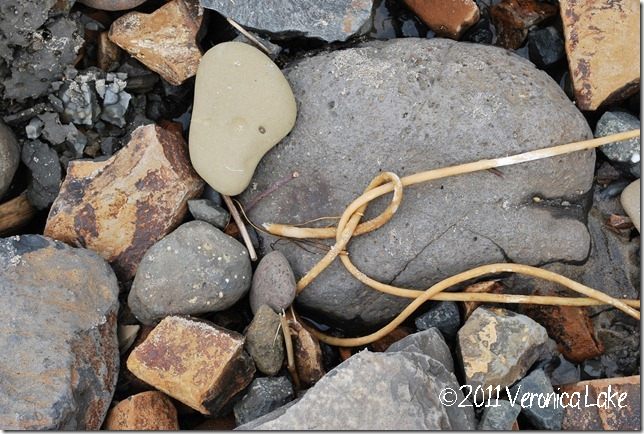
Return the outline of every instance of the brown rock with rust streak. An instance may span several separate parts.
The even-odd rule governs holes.
[[[640,75],[640,4],[634,0],[624,1],[590,0],[585,1],[571,0],[560,0],[560,6],[563,23],[566,49],[577,107],[581,110],[596,110],[598,107],[616,102],[633,94],[639,90]]]
[[[160,74],[165,80],[174,85],[179,85],[196,74],[202,55],[196,41],[203,17],[203,13],[198,0],[173,0],[150,14],[131,12],[115,20],[109,31],[110,39],[152,70]]]
[[[478,7],[473,0],[403,0],[406,5],[431,29],[439,36],[458,40],[463,33],[470,27],[477,22],[480,17],[480,12]]]
[[[580,363],[585,360],[594,358],[604,353],[603,343],[595,336],[594,327],[586,307],[566,306],[528,305],[523,305],[519,307],[519,312],[533,319],[545,328],[548,334],[557,344],[557,348],[566,359],[574,363]],[[537,291],[534,295],[559,295],[550,292],[544,293]]]
[[[409,327],[402,326],[398,326],[389,333],[371,344],[371,350],[375,352],[384,352],[394,343],[406,337],[415,332],[415,330]]]
[[[499,44],[506,49],[518,49],[526,39],[530,27],[538,24],[548,18],[555,16],[558,10],[556,6],[552,4],[535,0],[505,0],[490,9],[490,14],[497,31]]]
[[[585,381],[558,386],[557,391],[561,398],[564,409],[562,429],[579,431],[592,430],[616,430],[641,431],[641,404],[640,375],[628,377]],[[611,396],[611,400],[606,399]],[[578,406],[574,405],[578,402]]]
[[[118,68],[123,52],[121,48],[109,39],[108,32],[101,32],[98,38],[97,65],[102,71],[113,71]]]
[[[144,343],[134,349],[127,360],[127,368],[136,376],[176,399],[206,415],[217,414],[224,406],[230,398],[242,390],[252,381],[255,369],[252,359],[243,351],[244,339],[242,335],[217,326],[207,321],[199,320],[187,317],[169,316],[162,320],[149,335]]]
[[[161,392],[155,391],[141,393],[131,396],[120,402],[109,411],[103,427],[104,430],[178,430],[179,427],[176,409],[169,398]]]
[[[308,386],[312,386],[325,375],[326,372],[324,368],[319,340],[302,326],[300,322],[295,321],[290,311],[286,313],[286,317],[290,326],[293,343],[295,364],[298,376],[302,384]]]
[[[179,225],[187,211],[187,201],[199,195],[205,182],[196,174],[189,161],[185,141],[180,137],[154,125],[145,125],[134,130],[129,144],[108,160],[102,162],[82,161],[73,161],[69,163],[67,174],[59,193],[51,208],[44,232],[45,235],[74,245],[80,245],[95,251],[110,263],[121,280],[131,280],[143,256],[151,246]]]

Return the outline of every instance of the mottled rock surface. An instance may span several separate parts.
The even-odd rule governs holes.
[[[9,188],[20,161],[20,147],[12,130],[2,122],[0,122],[0,200]]]
[[[70,162],[61,190],[50,211],[44,232],[48,236],[72,244],[84,246],[97,252],[111,264],[120,280],[132,279],[143,256],[152,245],[178,226],[187,211],[187,200],[199,195],[203,187],[203,182],[194,171],[189,162],[186,143],[182,138],[154,125],[148,125],[135,129],[129,144],[108,160],[102,162],[82,161]]]
[[[258,166],[249,189],[240,197],[243,205],[277,181],[298,171],[301,175],[256,204],[248,214],[257,225],[268,222],[294,224],[326,216],[339,216],[380,171],[392,171],[400,176],[485,158],[493,158],[593,137],[587,123],[556,83],[532,64],[499,48],[438,39],[426,40],[407,38],[378,42],[303,59],[284,71],[298,101],[298,116],[295,127],[282,142],[266,154]],[[354,264],[369,277],[406,288],[425,289],[440,280],[479,265],[508,260],[528,264],[586,259],[589,247],[589,233],[579,218],[584,214],[581,206],[593,180],[594,151],[584,151],[560,157],[501,168],[504,179],[485,171],[438,180],[406,188],[399,211],[382,229],[353,238],[347,249]],[[377,292],[356,281],[336,260],[298,296],[298,305],[324,315],[328,321],[350,326],[384,324],[404,308],[409,301]],[[319,252],[309,253],[292,243],[274,243],[278,238],[260,234],[263,255],[273,248],[284,253],[298,280],[319,261]],[[388,204],[390,197],[377,199],[367,210],[365,219],[373,217]],[[548,201],[533,202],[535,195]],[[562,205],[562,197],[572,205]]]
[[[253,359],[258,370],[263,373],[270,376],[275,375],[281,369],[284,359],[285,352],[283,334],[279,332],[280,322],[279,316],[268,305],[263,305],[256,311],[255,315],[246,332],[245,349]]]
[[[293,399],[294,395],[293,387],[290,381],[285,377],[261,377],[254,380],[249,386],[248,393],[234,406],[234,414],[237,425],[242,425],[258,418],[280,407]]]
[[[599,148],[606,157],[612,162],[624,168],[634,176],[639,178],[641,175],[641,141],[639,136],[629,140],[618,142],[609,143]],[[597,124],[594,134],[596,138],[636,129],[640,129],[640,120],[636,117],[626,112],[618,111],[608,111],[602,115]]]
[[[88,250],[72,248],[62,243],[37,235],[23,235],[0,240],[0,314],[3,319],[3,337],[0,341],[0,427],[9,430],[99,430],[107,411],[115,389],[119,364],[116,323],[119,306],[117,280],[107,263],[95,253]]]
[[[251,309],[255,313],[261,305],[265,304],[269,306],[276,312],[280,312],[287,309],[294,300],[296,291],[296,281],[289,263],[281,251],[272,251],[264,256],[260,261],[253,275],[252,285],[249,294],[249,298]]]
[[[104,424],[103,429],[112,431],[129,430],[179,430],[179,426],[177,416],[177,411],[170,398],[158,391],[148,391],[131,396],[121,401],[109,411]]]
[[[252,273],[250,260],[247,251],[243,245],[210,224],[200,221],[191,221],[182,225],[153,246],[142,259],[132,285],[128,298],[128,305],[137,318],[145,324],[151,324],[169,315],[178,314],[194,315],[226,309],[234,304],[247,293],[250,287]]]

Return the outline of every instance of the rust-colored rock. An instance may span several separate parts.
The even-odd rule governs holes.
[[[169,398],[161,392],[155,391],[141,393],[131,396],[120,402],[109,411],[103,427],[106,430],[178,430],[179,428],[176,409]]]
[[[97,65],[102,71],[113,71],[120,66],[120,61],[123,52],[120,47],[110,40],[107,32],[101,32],[98,38]]]
[[[252,360],[243,350],[244,340],[243,336],[205,321],[185,317],[169,316],[162,320],[149,335],[144,343],[134,349],[127,360],[127,368],[139,378],[178,400],[206,415],[217,414],[232,396],[244,389],[252,380],[255,370]]]
[[[286,317],[290,326],[293,343],[295,363],[298,376],[303,385],[312,386],[326,374],[322,360],[322,354],[319,341],[316,337],[306,330],[298,321],[294,320],[291,312],[287,312]]]
[[[497,31],[499,45],[507,49],[517,50],[526,39],[530,27],[538,24],[548,18],[555,16],[558,10],[556,5],[536,0],[505,0],[490,9],[490,14]]]
[[[579,431],[594,430],[616,430],[641,431],[640,375],[635,376],[586,381],[555,387],[561,398],[561,402],[564,406],[564,412],[562,429]],[[577,401],[579,406],[574,406]]]
[[[371,344],[371,350],[375,352],[384,352],[394,343],[415,332],[416,331],[410,328],[411,327],[399,326],[393,330],[389,333]]]
[[[187,154],[186,143],[182,138],[154,125],[149,125],[136,128],[128,145],[105,162],[73,161],[69,163],[67,174],[59,193],[51,208],[44,232],[45,235],[73,245],[80,245],[95,251],[110,263],[121,280],[131,280],[143,256],[152,245],[179,225],[187,210],[187,201],[201,194],[204,183],[191,166]]]
[[[601,341],[595,336],[594,327],[586,307],[534,305],[523,305],[519,308],[519,312],[533,319],[545,328],[548,334],[557,344],[557,348],[565,358],[574,363],[580,363],[585,360],[594,358],[604,353],[604,347]],[[549,292],[545,293],[537,291],[534,295],[558,295]]]
[[[470,27],[477,22],[480,17],[480,12],[478,7],[473,0],[403,0],[406,5],[431,29],[439,36],[458,40],[463,33]]]
[[[608,1],[604,0],[560,0],[560,6],[564,29],[565,43],[577,107],[581,110],[594,110],[603,105],[611,104],[627,97],[639,90],[640,74],[640,4],[633,0]]]
[[[109,31],[109,38],[152,70],[160,74],[165,80],[174,85],[179,85],[196,74],[202,54],[197,44],[196,40],[202,21],[203,13],[198,0],[173,0],[150,14],[131,12],[115,20]]]
[[[504,285],[498,282],[492,281],[483,281],[485,282],[480,282],[467,286],[464,290],[464,292],[475,293],[485,293],[502,294],[504,289]],[[463,308],[463,316],[465,322],[470,316],[482,303],[474,301],[468,302],[462,302]]]
[[[78,2],[86,5],[96,9],[108,11],[118,11],[132,9],[144,3],[147,0],[77,0]]]

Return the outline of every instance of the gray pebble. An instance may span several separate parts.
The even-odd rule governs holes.
[[[626,166],[629,171],[633,176],[640,177],[641,172],[640,167],[641,154],[640,147],[640,138],[637,137],[626,141],[610,143],[602,146],[599,148],[610,161],[617,163],[621,163]],[[608,110],[600,119],[597,124],[594,135],[596,138],[640,128],[640,122],[638,118],[626,112],[616,111],[612,112]]]
[[[218,206],[212,201],[208,199],[193,199],[188,201],[188,207],[190,212],[196,220],[204,221],[222,230],[227,226],[230,220],[230,214],[225,210],[219,206]]]
[[[282,333],[278,333],[280,321],[279,315],[266,305],[260,306],[246,332],[245,349],[253,359],[258,370],[267,375],[272,376],[276,374],[282,366],[284,358],[284,343]]]
[[[435,326],[440,331],[448,342],[452,342],[456,337],[458,331],[461,325],[460,318],[460,313],[456,302],[444,301],[446,302],[438,302],[430,308],[430,310],[416,318],[415,323],[418,330],[425,330]]]
[[[252,311],[256,313],[258,308],[263,304],[270,306],[274,311],[279,312],[291,305],[295,297],[296,287],[295,277],[288,261],[282,253],[278,251],[273,251],[264,256],[259,263],[254,274],[249,298]]]
[[[254,379],[249,387],[248,392],[234,407],[235,420],[238,426],[252,421],[278,408],[292,400],[294,396],[293,386],[286,377],[262,377]]]

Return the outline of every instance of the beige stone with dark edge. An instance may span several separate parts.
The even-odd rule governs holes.
[[[194,171],[188,159],[185,141],[179,136],[154,125],[145,125],[135,130],[129,143],[111,158],[103,162],[83,161],[73,161],[69,163],[67,174],[59,193],[51,208],[44,231],[45,235],[73,245],[82,246],[95,251],[111,264],[120,280],[132,279],[141,260],[149,248],[179,225],[187,212],[187,201],[201,194],[204,183]]]
[[[640,231],[641,207],[640,199],[641,197],[641,183],[639,178],[637,180],[628,185],[621,194],[620,199],[622,206],[627,214],[631,219],[638,232]]]
[[[179,430],[177,411],[172,402],[167,396],[160,392],[156,391],[149,391],[130,396],[121,401],[108,412],[103,428],[105,430]]]
[[[252,380],[255,370],[252,359],[244,352],[244,336],[217,326],[209,322],[186,317],[170,316],[162,320],[141,345],[137,346],[127,359],[127,368],[137,377],[194,409],[206,415],[215,415],[223,408],[230,398],[245,388]]]

